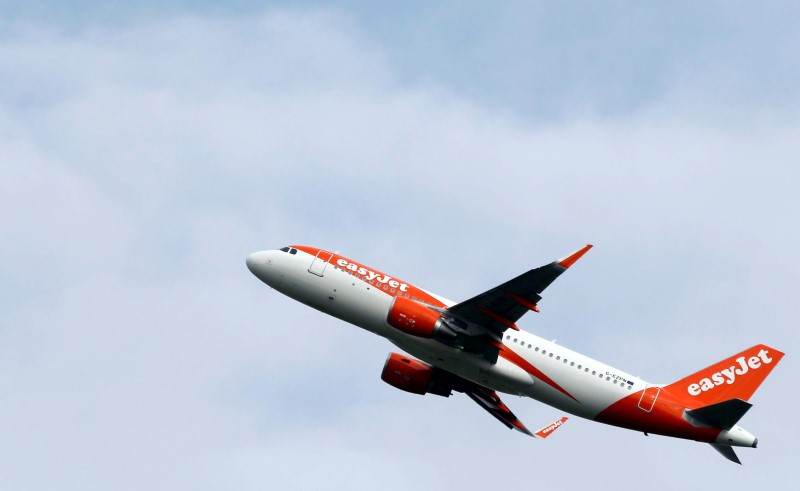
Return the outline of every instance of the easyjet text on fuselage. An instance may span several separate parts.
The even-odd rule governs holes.
[[[404,292],[408,291],[409,284],[400,282],[388,275],[372,271],[365,267],[342,258],[341,258],[336,261],[338,266],[344,269],[351,271],[360,276],[363,276],[365,281],[370,282],[373,280],[383,284],[388,284],[389,287],[399,289],[399,291]]]

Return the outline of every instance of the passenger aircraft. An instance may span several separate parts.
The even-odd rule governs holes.
[[[527,311],[537,311],[542,291],[593,247],[589,245],[564,258],[532,270],[459,304],[338,254],[309,246],[296,245],[249,254],[245,262],[252,273],[267,285],[300,302],[379,335],[417,358],[390,352],[382,372],[381,379],[400,390],[423,395],[427,393],[449,397],[453,391],[464,393],[507,427],[538,438],[545,438],[568,419],[564,417],[532,433],[501,400],[497,392],[530,397],[576,416],[633,430],[708,443],[726,458],[740,464],[733,447],[757,447],[757,438],[736,424],[752,405],[747,401],[785,354],[766,345],[754,346],[671,384],[655,384],[519,329],[516,323]]]

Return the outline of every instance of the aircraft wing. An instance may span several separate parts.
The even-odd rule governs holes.
[[[567,421],[568,417],[563,417],[556,421],[540,429],[533,433],[526,428],[521,422],[508,408],[500,399],[496,392],[485,387],[476,385],[477,390],[467,392],[467,395],[498,420],[509,428],[514,429],[532,437],[540,439],[546,438]]]
[[[563,424],[568,419],[564,417],[534,432],[530,431],[503,402],[495,391],[484,386],[475,383],[440,368],[434,368],[436,375],[436,384],[441,388],[439,395],[449,396],[452,390],[464,393],[490,414],[507,427],[538,439],[544,439]]]
[[[530,309],[538,312],[537,303],[541,298],[541,292],[589,250],[593,246],[589,244],[568,256],[544,266],[531,270],[498,286],[465,301],[452,306],[447,309],[448,313],[455,317],[470,323],[483,326],[496,333],[501,333],[507,329],[519,330],[515,323],[520,318]]]
[[[474,401],[502,423],[509,428],[514,429],[530,436],[534,436],[525,426],[501,400],[495,391],[479,385],[475,385],[474,390],[465,393]]]

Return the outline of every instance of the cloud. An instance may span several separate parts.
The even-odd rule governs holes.
[[[522,481],[575,486],[620,479],[641,480],[657,470],[666,489],[685,487],[685,477],[672,471],[702,463],[731,489],[752,484],[751,478],[729,473],[730,465],[703,446],[631,433],[576,420],[544,446],[505,431],[465,398],[412,397],[380,383],[378,375],[391,344],[277,295],[257,282],[243,266],[248,251],[305,242],[335,249],[458,301],[592,241],[598,246],[545,294],[540,315],[524,319],[525,328],[615,365],[661,382],[682,376],[761,340],[789,351],[794,341],[793,280],[797,270],[795,243],[797,120],[765,103],[749,120],[750,103],[730,107],[736,119],[693,109],[716,84],[665,82],[660,95],[621,115],[535,122],[473,97],[446,78],[409,77],[389,46],[379,44],[354,14],[297,10],[242,17],[177,16],[114,29],[94,24],[71,32],[26,23],[0,43],[0,71],[7,73],[0,94],[0,252],[4,256],[0,327],[0,430],[6,443],[0,451],[0,480],[7,489],[66,489],[371,488],[511,486]],[[776,484],[784,480],[795,452],[780,422],[790,420],[785,392],[792,366],[789,356],[760,392],[746,422],[768,446],[742,456]],[[506,402],[530,427],[552,421],[559,413],[532,401],[510,398]]]

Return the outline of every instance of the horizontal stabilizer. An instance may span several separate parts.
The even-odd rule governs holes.
[[[722,455],[727,459],[737,464],[741,465],[741,462],[732,447],[728,446],[711,443],[710,445]]]
[[[542,439],[546,438],[565,423],[568,419],[567,417],[563,417],[558,420],[544,427],[535,432],[534,437]]]
[[[723,402],[685,411],[692,417],[707,425],[717,428],[721,428],[725,430],[730,430],[744,415],[753,405],[740,399],[731,399]]]

